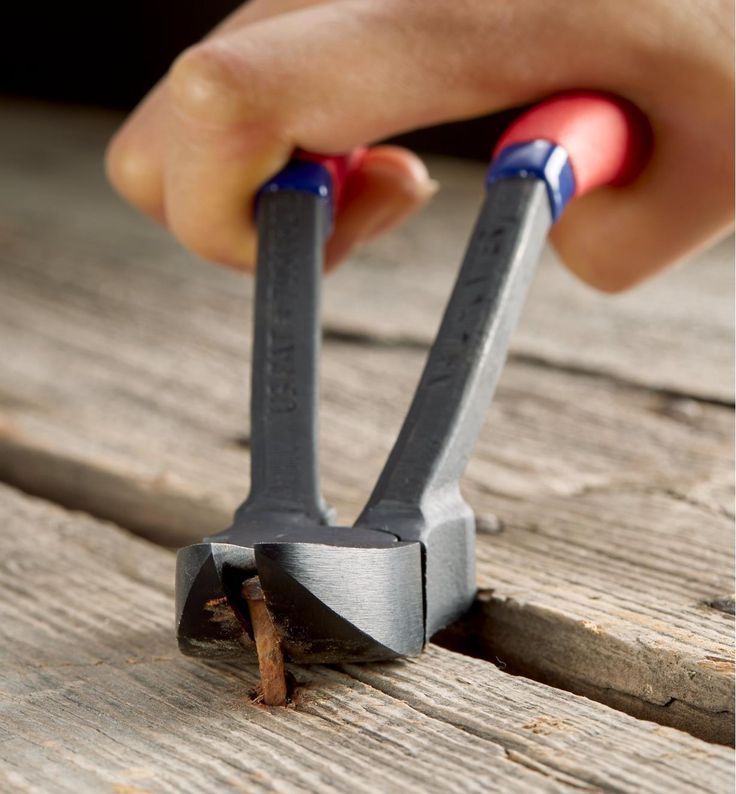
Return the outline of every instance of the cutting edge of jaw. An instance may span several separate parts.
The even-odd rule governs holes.
[[[203,543],[186,546],[177,553],[176,568],[176,633],[180,650],[186,655],[214,659],[228,659],[246,656],[256,662],[256,652],[247,610],[241,602],[240,590],[242,582],[256,574],[254,548],[224,543]]]
[[[257,660],[248,611],[240,589],[244,580],[257,575],[287,658],[292,662],[327,663],[386,660],[420,653],[425,642],[422,546],[417,542],[351,546],[312,542],[278,542],[255,543],[252,548],[225,543],[200,543],[181,549],[177,556],[176,612],[177,634],[180,649],[187,655],[213,659]]]

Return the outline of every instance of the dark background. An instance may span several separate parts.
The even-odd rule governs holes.
[[[163,74],[179,52],[200,38],[227,14],[241,3],[236,0],[102,0],[98,2],[40,2],[4,0],[0,19],[2,34],[0,50],[0,93],[77,104],[91,104],[111,108],[130,109]],[[483,159],[487,158],[496,138],[514,114],[504,113],[472,121],[436,127],[402,136],[397,141],[416,149]]]

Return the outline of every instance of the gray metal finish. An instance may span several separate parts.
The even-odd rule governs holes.
[[[467,464],[503,368],[512,331],[516,326],[551,220],[545,183],[537,179],[511,178],[493,183],[489,188],[440,327],[402,429],[357,526],[388,529],[403,541],[419,540],[425,550],[426,638],[449,623],[468,607],[475,593],[475,518],[459,492],[459,480]]]
[[[319,309],[324,239],[329,220],[327,201],[305,191],[281,190],[261,195],[258,212],[259,233],[252,373],[251,420],[251,491],[227,530],[181,550],[177,556],[176,620],[179,648],[188,655],[221,658],[240,656],[256,660],[249,613],[240,591],[244,580],[258,574],[268,606],[282,634],[286,653],[295,661],[357,661],[417,654],[423,646],[422,566],[419,544],[399,544],[392,533],[326,525],[331,515],[320,494],[318,474],[318,361],[320,342]]]
[[[256,562],[264,593],[269,593],[268,604],[283,639],[283,648],[290,658],[305,662],[375,661],[420,654],[424,642],[421,546],[417,543],[395,543],[381,547],[362,547],[295,542],[276,544],[259,543],[256,547]],[[345,529],[345,534],[352,535],[353,529]]]
[[[226,531],[180,551],[177,560],[177,629],[180,647],[187,654],[211,657],[254,656],[251,626],[240,591],[243,580],[257,574],[289,659],[302,662],[368,661],[418,654],[429,637],[464,612],[474,597],[474,516],[460,494],[459,483],[497,383],[509,342],[551,220],[545,185],[535,179],[507,179],[491,185],[440,328],[402,430],[364,511],[353,528],[328,526],[329,512],[320,496],[317,471],[317,362],[319,346],[319,293],[327,204],[312,194],[287,190],[262,195],[260,210],[251,414],[252,490]]]
[[[319,490],[318,449],[318,364],[321,335],[319,311],[324,239],[328,221],[326,201],[309,193],[289,190],[262,194],[259,203],[259,258],[257,264],[250,418],[251,422],[251,489],[248,498],[237,512],[229,535],[260,521],[261,516],[301,526],[327,523],[329,515]]]

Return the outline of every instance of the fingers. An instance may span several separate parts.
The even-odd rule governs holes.
[[[335,230],[327,245],[326,256],[326,268],[331,269],[344,260],[355,245],[367,241],[401,222],[431,199],[438,187],[437,183],[429,177],[426,167],[416,155],[402,148],[394,146],[378,146],[369,150],[363,159],[358,170],[349,177],[342,204],[336,219]]]
[[[711,110],[691,102],[692,118],[686,122],[661,113],[650,113],[650,118],[655,119],[653,156],[639,179],[625,188],[598,190],[572,203],[552,230],[551,239],[565,264],[585,282],[603,291],[616,292],[629,288],[712,242],[733,228],[734,194],[731,176],[734,170],[733,132],[733,100],[724,99]],[[710,85],[715,91],[716,80]]]
[[[295,147],[330,154],[389,134],[435,121],[476,113],[512,98],[513,79],[496,80],[494,91],[488,94],[489,81],[467,63],[468,75],[447,68],[448,59],[456,57],[456,39],[435,23],[418,17],[397,25],[396,10],[414,15],[422,6],[365,0],[346,0],[312,5],[227,31],[184,53],[173,66],[163,90],[153,95],[111,147],[110,175],[120,191],[134,203],[165,222],[184,245],[205,258],[242,268],[253,266],[255,239],[251,208],[256,189],[286,162]],[[388,226],[418,206],[431,190],[412,174],[407,155],[383,155],[368,158],[362,177],[366,194],[343,212],[329,251],[332,264],[357,241],[371,235],[370,227]],[[420,49],[414,44],[424,25],[427,35]],[[467,23],[459,14],[455,23],[460,34]]]
[[[159,222],[165,222],[164,211],[164,156],[166,131],[170,109],[167,94],[167,84],[165,79],[154,87],[117,132],[109,144],[106,156],[106,169],[109,181],[127,201]],[[326,0],[252,0],[224,20],[207,38],[211,39],[254,22],[311,5],[316,5]]]
[[[658,166],[647,172],[641,183],[623,190],[613,188],[594,192],[571,205],[553,229],[551,239],[565,264],[584,281],[596,288],[608,292],[618,292],[631,287],[684,257],[709,244],[728,231],[733,218],[733,204],[729,196],[712,184],[703,184],[700,179],[684,180],[676,173],[661,173]],[[698,201],[690,201],[688,196],[698,196]]]
[[[460,59],[455,34],[468,33],[462,15],[440,14],[437,9],[425,20],[421,4],[388,2],[377,0],[340,0],[285,14],[230,32],[185,53],[171,73],[170,81],[184,89],[200,65],[213,81],[221,80],[240,100],[241,120],[252,113],[266,111],[286,126],[291,137],[304,149],[326,152],[339,151],[437,121],[471,115],[520,100],[522,84],[504,64],[503,77],[496,72],[489,78],[489,63],[485,63],[487,38],[476,31],[472,55],[464,52],[461,66],[447,67]],[[515,48],[505,37],[496,35],[500,46],[490,61],[503,61]],[[236,124],[235,114],[227,120]]]
[[[453,3],[401,0],[256,0],[235,15],[206,41],[187,51],[114,140],[107,163],[112,181],[129,200],[166,224],[185,246],[206,258],[241,268],[252,267],[256,247],[251,205],[258,187],[284,165],[295,148],[333,154],[413,128],[478,115],[580,86],[618,93],[638,104],[654,124],[655,156],[638,183],[624,189],[600,191],[572,204],[553,232],[553,239],[570,268],[595,286],[611,291],[624,288],[705,242],[728,225],[733,206],[732,185],[733,83],[728,36],[715,24],[692,42],[687,59],[676,44],[704,28],[701,18],[695,26],[688,4],[644,3],[634,23],[622,25],[619,0],[598,0],[595,11],[559,0],[517,0],[513,5],[476,0]],[[358,242],[368,239],[422,205],[434,189],[420,163],[404,150],[379,146],[351,179],[327,254],[332,267]]]
[[[649,119],[653,133],[653,156],[638,180],[625,188],[600,190],[572,203],[552,232],[551,238],[568,268],[594,287],[610,292],[626,289],[712,242],[732,228],[734,205],[733,182],[734,92],[732,7],[711,5],[707,14],[699,4],[653,4],[648,5],[645,15],[654,14],[659,21],[656,36],[640,25],[645,18],[637,19],[637,28],[643,34],[626,43],[629,65],[615,74],[620,83],[612,83],[610,89],[633,100]]]

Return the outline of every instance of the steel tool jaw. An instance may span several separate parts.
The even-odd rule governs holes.
[[[374,547],[334,546],[298,542],[256,544],[255,551],[257,569],[270,612],[283,640],[283,647],[289,658],[303,662],[322,662],[327,663],[373,661],[418,654],[424,645],[424,626],[421,548],[419,543],[395,543],[390,546]]]
[[[420,543],[402,543],[384,532],[324,527],[313,533],[314,541],[254,543],[252,547],[223,543],[201,543],[181,549],[177,558],[177,635],[180,649],[187,655],[224,659],[243,658],[255,661],[255,650],[247,607],[241,594],[242,582],[257,574],[270,612],[281,638],[283,650],[290,661],[320,663],[379,660],[420,653],[424,643],[424,615],[422,597],[422,558]]]

